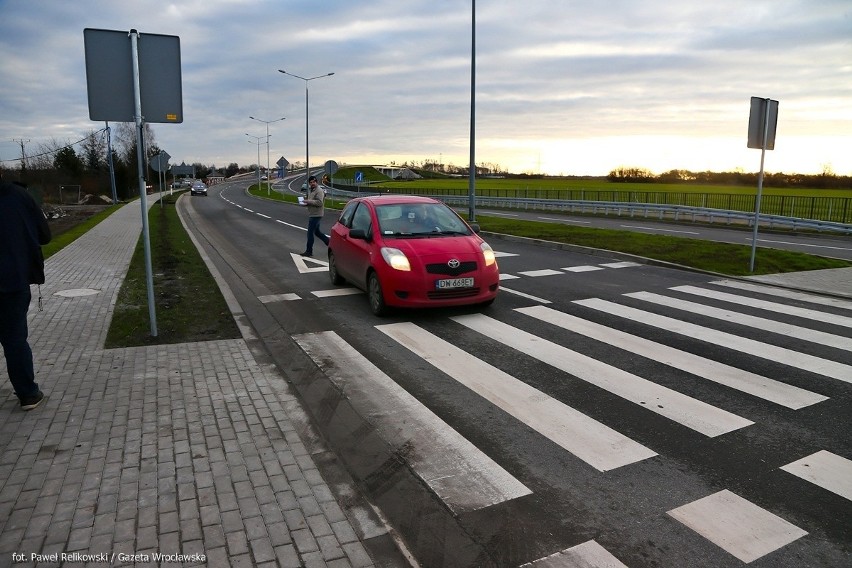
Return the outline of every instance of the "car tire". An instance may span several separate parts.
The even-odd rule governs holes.
[[[387,314],[389,310],[385,302],[383,295],[382,287],[376,272],[370,272],[368,277],[367,288],[369,302],[372,313],[377,316],[381,317]]]
[[[335,258],[333,252],[329,250],[328,255],[329,276],[332,284],[335,285],[339,285],[344,284],[345,280],[337,271]]]

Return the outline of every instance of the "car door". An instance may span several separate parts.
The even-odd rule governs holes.
[[[346,251],[345,268],[339,269],[345,278],[360,286],[366,286],[366,274],[372,258],[375,245],[371,237],[374,224],[373,219],[372,209],[368,203],[361,202],[353,213],[350,225],[350,232],[356,230],[363,231],[367,239],[353,238],[348,235],[345,241],[347,246]]]

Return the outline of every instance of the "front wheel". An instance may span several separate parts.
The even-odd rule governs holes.
[[[337,271],[335,258],[333,252],[329,250],[328,255],[329,276],[331,281],[333,285],[339,285],[343,284],[345,280]]]
[[[368,279],[368,294],[371,311],[375,315],[381,317],[388,313],[388,308],[384,300],[381,284],[377,275],[376,272],[371,272]]]

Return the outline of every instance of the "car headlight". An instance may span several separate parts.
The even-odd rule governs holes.
[[[485,266],[490,266],[496,263],[496,257],[494,252],[492,248],[486,242],[482,242],[480,246],[484,256]]]
[[[405,255],[401,250],[389,247],[382,247],[381,252],[382,256],[389,266],[397,270],[404,271],[410,271],[411,269],[409,261]]]

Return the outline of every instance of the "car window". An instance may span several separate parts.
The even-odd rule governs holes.
[[[383,205],[376,208],[380,231],[384,235],[392,235],[404,237],[432,236],[470,234],[468,227],[458,216],[458,215],[443,203],[414,203],[410,204]]]
[[[350,229],[360,229],[369,232],[371,225],[371,218],[368,206],[361,204],[355,210],[352,216]]]
[[[352,215],[356,208],[359,202],[349,202],[343,210],[338,220],[338,222],[347,227],[349,227],[351,221]]]

